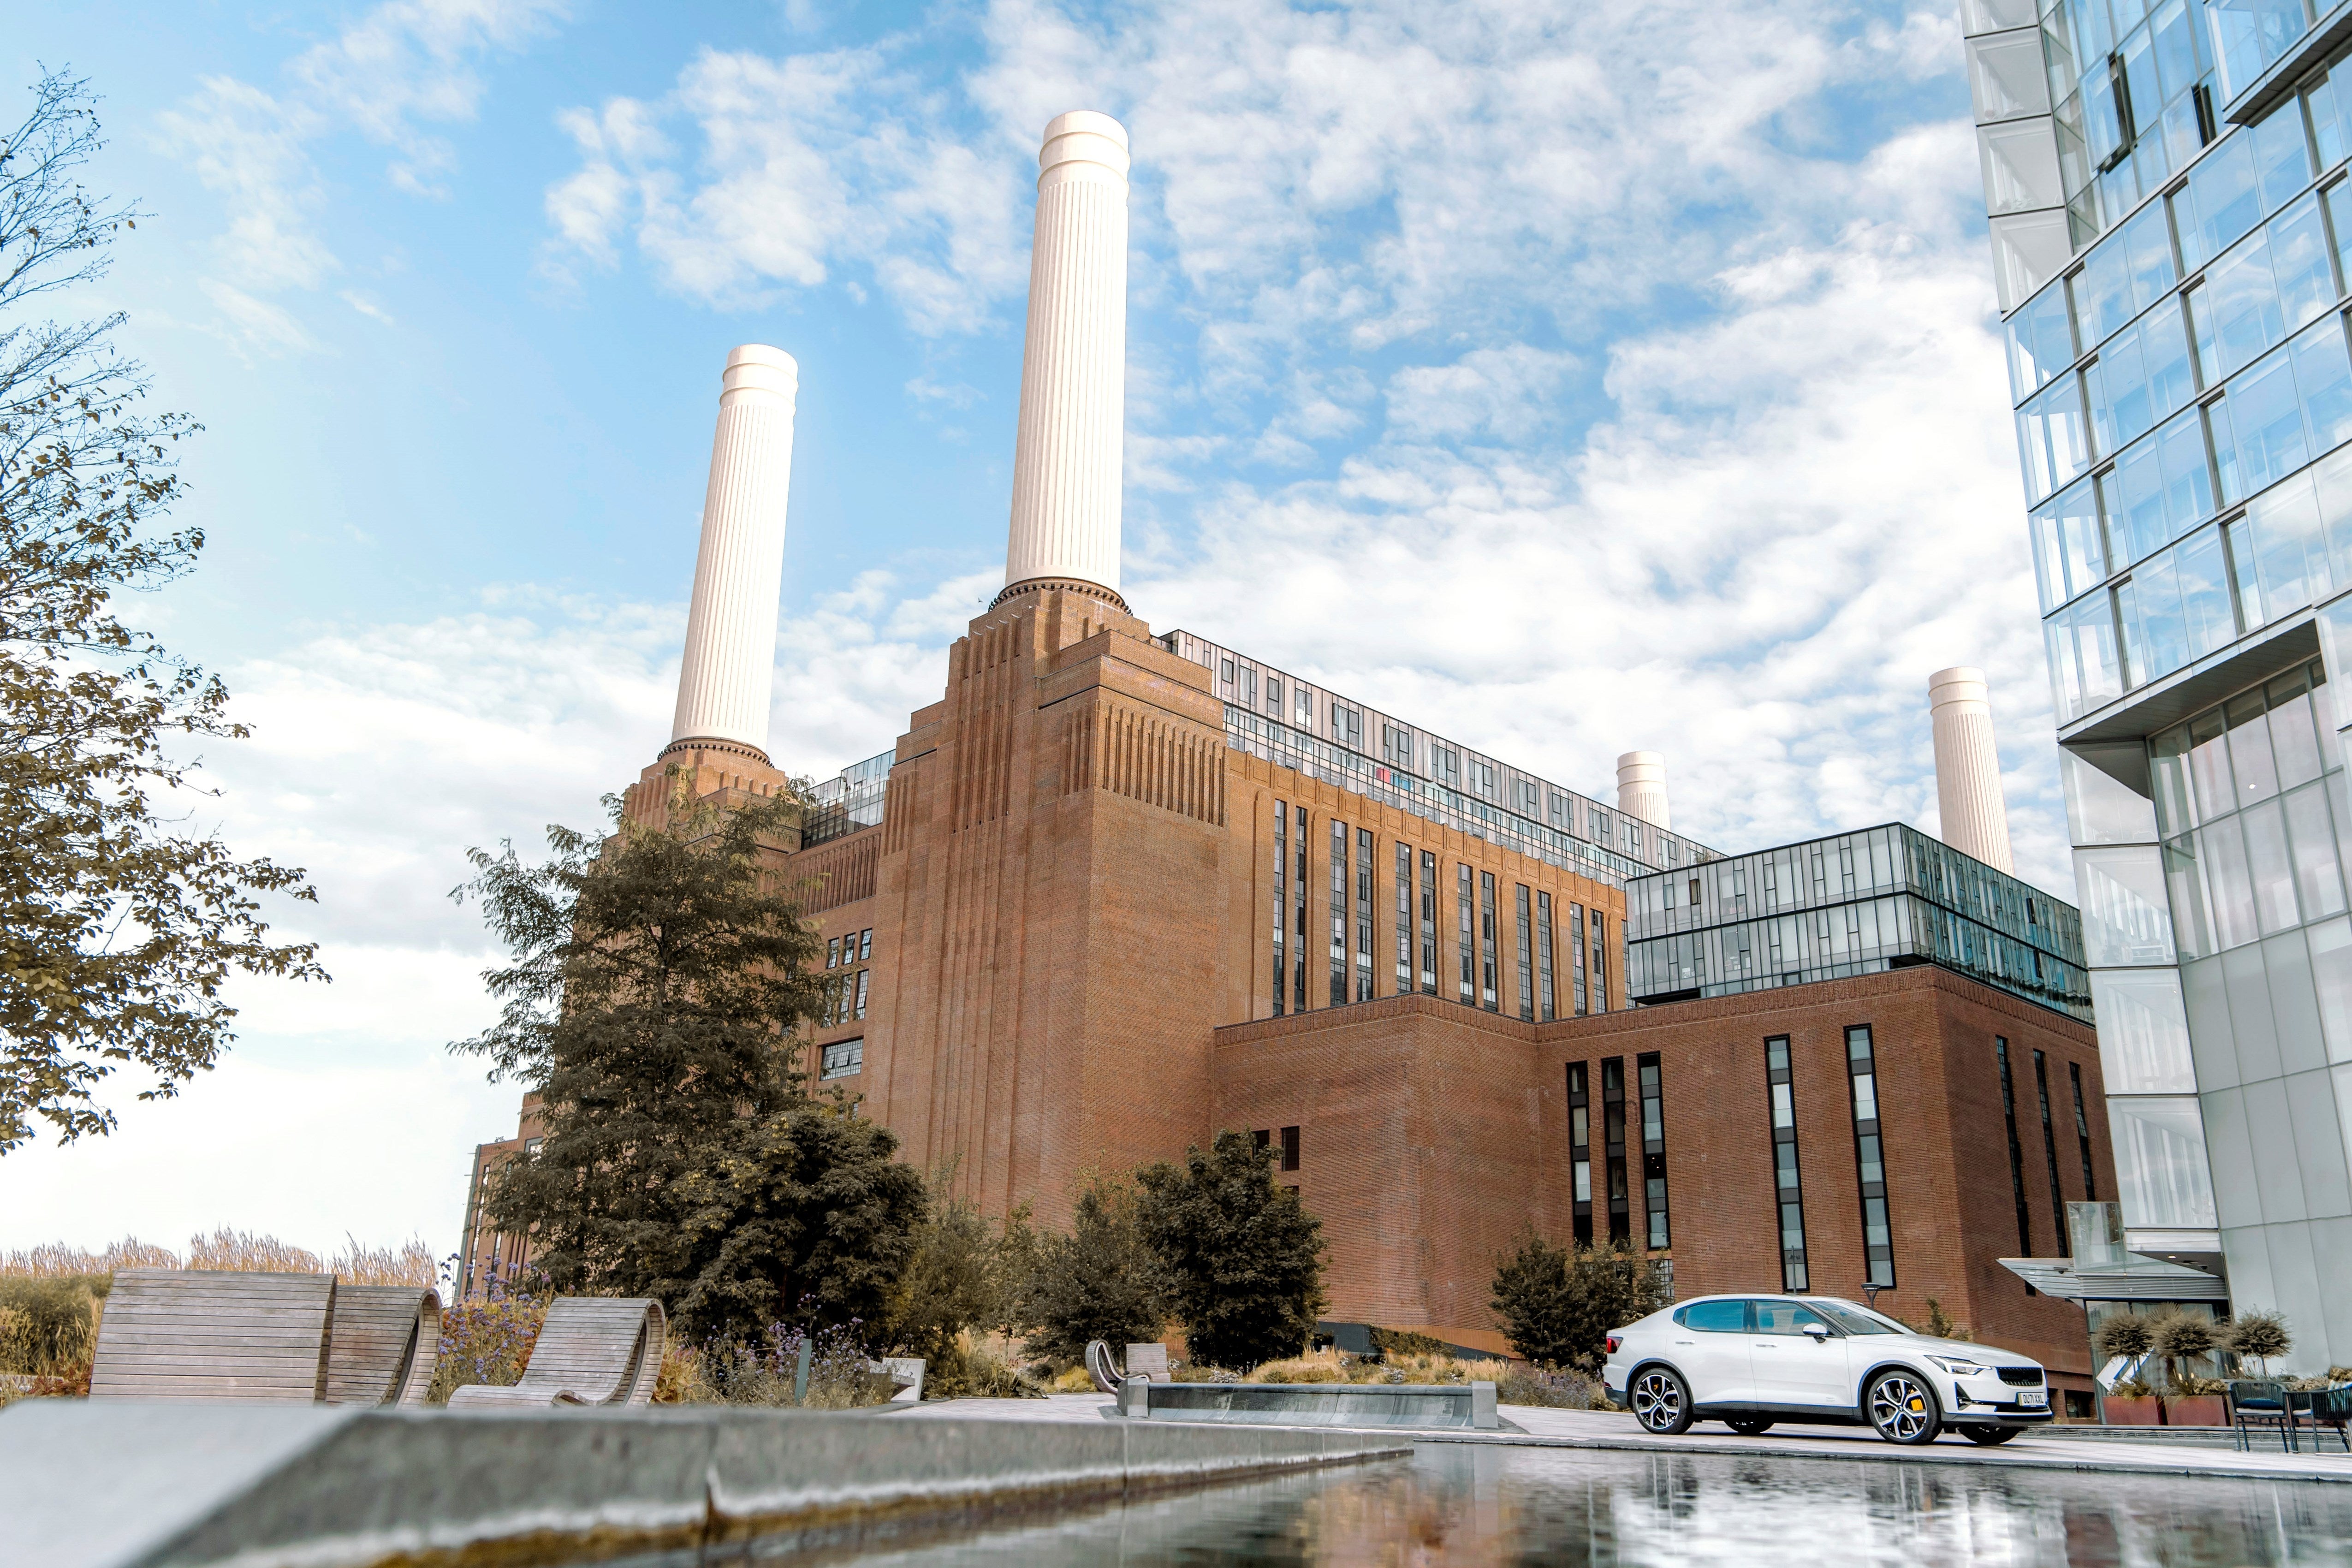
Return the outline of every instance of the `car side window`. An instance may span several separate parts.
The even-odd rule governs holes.
[[[1819,1327],[1833,1334],[1837,1331],[1819,1314],[1795,1301],[1781,1300],[1759,1300],[1754,1303],[1758,1333],[1768,1335],[1801,1335],[1810,1328]]]
[[[1695,1303],[1685,1309],[1680,1318],[1685,1326],[1695,1331],[1708,1332],[1737,1333],[1747,1331],[1748,1302],[1739,1300],[1722,1300]]]

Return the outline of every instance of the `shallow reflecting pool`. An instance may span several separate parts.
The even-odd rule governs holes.
[[[855,1560],[863,1564],[1901,1564],[2161,1565],[2165,1568],[2352,1564],[2352,1487],[2031,1471],[2000,1468],[1426,1445],[1412,1458],[1171,1498],[1034,1529],[1011,1530]]]

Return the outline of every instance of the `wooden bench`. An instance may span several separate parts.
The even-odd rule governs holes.
[[[332,1275],[150,1269],[117,1270],[101,1318],[91,1377],[90,1396],[154,1399],[315,1402],[325,1395],[338,1284]]]
[[[514,1385],[467,1384],[456,1389],[448,1402],[451,1408],[504,1405],[546,1406],[552,1405],[648,1405],[659,1373],[666,1331],[666,1317],[658,1300],[567,1296],[551,1302],[520,1380]]]
[[[331,1326],[325,1402],[329,1404],[421,1405],[433,1379],[439,1349],[441,1307],[436,1291],[428,1288],[340,1285],[337,1290]]]

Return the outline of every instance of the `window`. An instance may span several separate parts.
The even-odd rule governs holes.
[[[1294,721],[1297,728],[1312,732],[1314,729],[1314,697],[1310,689],[1303,686],[1294,686]]]
[[[1469,763],[1470,788],[1484,799],[1496,800],[1496,770],[1494,763],[1473,756]]]
[[[1551,791],[1548,796],[1548,820],[1554,828],[1566,833],[1574,833],[1574,819],[1572,797]]]
[[[1492,872],[1481,872],[1479,876],[1480,909],[1479,944],[1480,972],[1480,1005],[1487,1011],[1498,1011],[1498,940],[1496,882]]]
[[[1423,994],[1433,995],[1437,993],[1438,948],[1436,911],[1435,855],[1424,850],[1421,855],[1419,921],[1420,931],[1420,989]]]
[[[1275,803],[1275,851],[1272,936],[1272,1016],[1279,1017],[1285,1015],[1287,987],[1286,981],[1286,930],[1288,913],[1288,805],[1278,798]]]
[[[2081,1066],[2070,1062],[2069,1070],[2072,1082],[2074,1118],[2083,1172],[2084,1200],[2092,1202],[2098,1201],[2090,1130],[2086,1113]]]
[[[873,931],[870,927],[860,932],[858,956],[860,963],[870,959],[873,942]]]
[[[1477,947],[1475,922],[1475,886],[1472,867],[1457,862],[1457,912],[1458,1000],[1466,1005],[1475,1005],[1475,975]]]
[[[1718,1333],[1749,1333],[1748,1302],[1743,1300],[1718,1300],[1699,1302],[1676,1310],[1672,1320],[1693,1331]]]
[[[1603,846],[1612,845],[1613,822],[1610,813],[1596,806],[1589,808],[1588,816],[1591,829],[1591,837],[1597,843]]]
[[[1355,863],[1355,914],[1356,929],[1353,953],[1355,968],[1355,1001],[1368,1001],[1373,998],[1373,935],[1372,890],[1374,877],[1374,838],[1370,829],[1357,829],[1357,854]]]
[[[1566,1065],[1571,1165],[1572,1238],[1576,1245],[1591,1245],[1592,1238],[1591,1177],[1591,1173],[1589,1070],[1587,1063],[1572,1062]]]
[[[1874,1043],[1870,1026],[1856,1026],[1845,1031],[1865,1253],[1865,1283],[1887,1289],[1895,1285],[1884,1153],[1875,1079]]]
[[[1556,1017],[1556,985],[1554,962],[1554,923],[1551,894],[1539,890],[1536,896],[1536,945],[1539,1017],[1547,1022]]]
[[[1821,1314],[1798,1302],[1769,1299],[1755,1301],[1756,1318],[1755,1332],[1760,1335],[1801,1336],[1810,1329],[1820,1329],[1833,1334],[1837,1331]]]
[[[1238,705],[1252,708],[1256,706],[1256,688],[1258,677],[1255,669],[1244,665],[1239,671],[1239,679],[1235,697]]]
[[[1609,1234],[1611,1241],[1630,1241],[1631,1236],[1626,1147],[1626,1111],[1622,1058],[1612,1058],[1601,1061],[1603,1142]]]
[[[1538,785],[1533,781],[1519,779],[1512,781],[1512,808],[1521,815],[1533,818],[1538,816]]]
[[[1305,805],[1295,806],[1291,924],[1292,935],[1292,1005],[1295,1012],[1307,1011],[1307,916],[1308,810]]]
[[[1590,1009],[1594,1013],[1604,1013],[1609,1010],[1607,970],[1607,951],[1604,933],[1605,919],[1597,909],[1591,913],[1591,961],[1589,973]]]
[[[1668,1211],[1665,1148],[1663,1129],[1662,1072],[1659,1053],[1644,1053],[1637,1058],[1637,1077],[1640,1094],[1643,1191],[1646,1219],[1646,1247],[1663,1251],[1671,1245]]]
[[[1329,1003],[1336,1007],[1349,1001],[1348,937],[1349,922],[1349,832],[1345,825],[1336,819],[1330,822],[1329,881]]]
[[[1569,942],[1570,963],[1572,1016],[1581,1016],[1587,1013],[1586,955],[1584,942],[1584,910],[1580,903],[1570,902]]]
[[[1531,890],[1523,883],[1517,885],[1517,986],[1518,1016],[1529,1022],[1537,1018],[1534,972],[1534,929]]]
[[[1458,788],[1460,784],[1460,770],[1458,754],[1453,748],[1437,745],[1433,742],[1431,749],[1432,769],[1437,782],[1449,787]]]
[[[2020,1256],[2033,1257],[2029,1205],[2026,1195],[2021,1142],[2017,1130],[2011,1068],[2007,1040],[1997,1036],[1995,1041],[2008,1143]]]
[[[1410,730],[1383,722],[1382,727],[1382,758],[1393,766],[1410,770],[1412,765],[1412,738]]]
[[[1640,823],[1636,819],[1628,818],[1624,824],[1628,853],[1637,858],[1643,855],[1643,836]]]
[[[1269,675],[1265,683],[1265,703],[1267,710],[1278,715],[1283,710],[1283,683],[1280,678]]]
[[[1415,927],[1413,892],[1413,851],[1408,845],[1395,844],[1395,885],[1396,905],[1395,938],[1396,950],[1394,994],[1409,994],[1414,990],[1412,955]]]
[[[829,971],[840,965],[842,942],[840,938],[834,938],[828,940],[826,967]]]
[[[536,1160],[541,1154],[544,1140],[541,1137],[534,1137],[526,1141],[524,1146],[524,1154],[526,1159]]]
[[[1221,679],[1223,685],[1228,689],[1234,688],[1236,683],[1236,670],[1234,659],[1228,657],[1221,659]]]
[[[1294,1125],[1280,1129],[1280,1169],[1286,1173],[1297,1171],[1300,1167],[1300,1127]]]
[[[2032,1054],[2046,1155],[2053,1218],[2059,1257],[2071,1256],[2071,1240],[2064,1223],[2065,1206],[2061,1186],[2060,1167],[2049,1089],[2045,1053],[2036,1048]]]
[[[1352,750],[1361,751],[1363,747],[1363,717],[1360,710],[1346,707],[1335,702],[1330,706],[1331,726],[1331,740]]]
[[[1789,1040],[1785,1036],[1767,1039],[1768,1096],[1771,1130],[1783,1289],[1800,1291],[1810,1289],[1803,1217],[1798,1134],[1793,1105],[1793,1083]]]
[[[859,1074],[862,1070],[863,1039],[857,1038],[828,1044],[823,1048],[821,1065],[821,1079],[833,1079]]]
[[[863,1021],[866,1014],[870,970],[859,970],[856,976],[855,997],[853,1017]]]
[[[1267,1149],[1271,1147],[1274,1134],[1272,1130],[1255,1130],[1252,1133],[1255,1147],[1261,1149]]]

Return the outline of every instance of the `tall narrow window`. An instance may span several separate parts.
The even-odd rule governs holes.
[[[1420,931],[1420,989],[1424,994],[1433,995],[1437,993],[1438,963],[1436,859],[1433,852],[1423,851],[1421,857],[1419,920]]]
[[[1409,846],[1400,842],[1395,846],[1396,953],[1394,994],[1410,994],[1414,989],[1412,960],[1416,923],[1413,895],[1413,851]]]
[[[1539,1018],[1549,1021],[1556,1017],[1556,984],[1554,965],[1554,930],[1552,900],[1549,892],[1538,891],[1537,895],[1536,941]]]
[[[1570,909],[1570,943],[1573,1016],[1585,1016],[1588,1009],[1583,905],[1571,902]]]
[[[1622,1058],[1612,1058],[1601,1060],[1601,1086],[1604,1172],[1608,1213],[1609,1240],[1631,1240],[1625,1131],[1626,1112]]]
[[[1349,1001],[1348,939],[1349,924],[1349,831],[1344,824],[1334,818],[1330,823],[1329,886],[1329,1004],[1336,1006]]]
[[[1307,1011],[1307,926],[1308,809],[1302,805],[1295,808],[1295,820],[1292,905],[1292,994],[1294,1012]]]
[[[1517,998],[1518,1015],[1522,1019],[1531,1021],[1536,1018],[1534,976],[1534,939],[1531,890],[1524,884],[1518,884],[1516,890],[1517,953]]]
[[[1458,998],[1464,1005],[1475,1005],[1475,976],[1477,947],[1475,922],[1475,885],[1472,867],[1457,862]]]
[[[1606,1013],[1609,1009],[1607,948],[1604,931],[1605,920],[1597,909],[1591,914],[1591,955],[1589,976],[1591,1011],[1596,1014]]]
[[[1869,1026],[1857,1026],[1845,1030],[1864,1241],[1865,1283],[1884,1288],[1894,1287],[1895,1279],[1872,1035]]]
[[[854,1009],[854,1017],[862,1021],[866,1016],[870,970],[859,970],[856,976],[856,989]]]
[[[1374,836],[1369,829],[1358,828],[1355,870],[1355,938],[1353,948],[1355,973],[1354,998],[1359,1002],[1373,999],[1373,929]]]
[[[1643,1183],[1646,1222],[1646,1248],[1663,1251],[1671,1246],[1668,1212],[1666,1159],[1663,1126],[1662,1072],[1659,1053],[1644,1053],[1637,1058],[1637,1076],[1640,1093]]]
[[[1590,1087],[1588,1064],[1580,1062],[1566,1064],[1571,1164],[1572,1240],[1576,1245],[1590,1246],[1593,1239]]]
[[[2042,1125],[2044,1139],[2048,1176],[2059,1257],[2071,1256],[2071,1243],[2064,1222],[2065,1207],[2061,1186],[2060,1163],[2048,1083],[2045,1053],[2036,1048],[2032,1053]]]
[[[1793,1105],[1793,1084],[1788,1037],[1777,1037],[1767,1040],[1768,1092],[1772,1138],[1783,1290],[1797,1292],[1810,1290],[1805,1243],[1798,1138]]]
[[[1481,872],[1479,876],[1480,890],[1479,947],[1480,951],[1480,1004],[1486,1011],[1498,1011],[1498,980],[1496,889],[1492,872]]]
[[[2007,1039],[1996,1036],[1996,1049],[2007,1134],[2013,1197],[2021,1257],[2033,1256],[2029,1205],[2026,1194],[2021,1142],[2017,1126],[2011,1062]]]
[[[1288,989],[1286,935],[1288,920],[1288,806],[1285,801],[1276,800],[1272,943],[1272,1009],[1274,1016],[1285,1016]]]
[[[2074,1119],[2083,1173],[2084,1199],[2089,1202],[2097,1202],[2096,1184],[2089,1123],[2087,1120],[2081,1067],[2070,1062],[2069,1068],[2072,1084]]]

